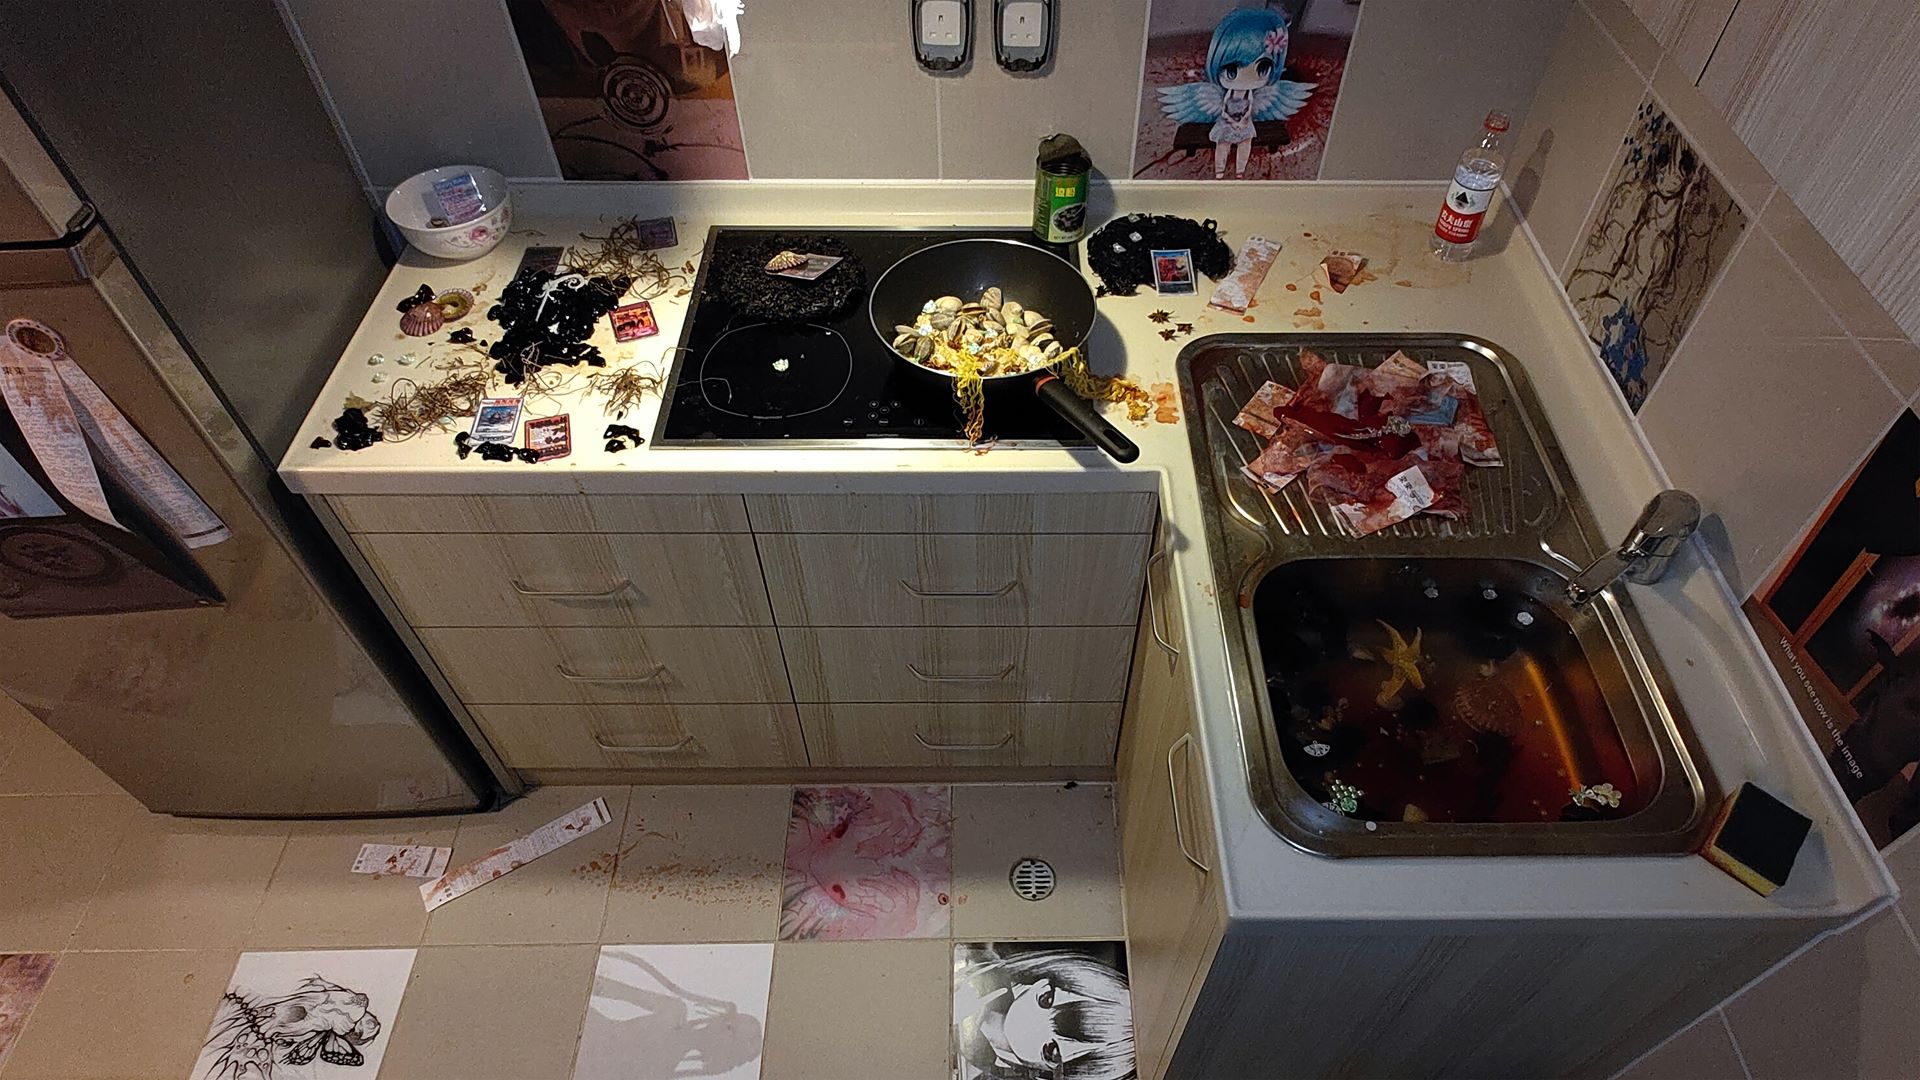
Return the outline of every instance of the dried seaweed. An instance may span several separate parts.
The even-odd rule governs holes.
[[[1217,282],[1233,269],[1235,255],[1222,238],[1213,219],[1198,222],[1177,216],[1136,214],[1111,221],[1087,239],[1087,262],[1101,280],[1101,294],[1134,296],[1140,286],[1153,284],[1152,250],[1190,250],[1195,268]]]
[[[751,318],[779,322],[791,322],[832,317],[845,310],[867,282],[860,258],[845,243],[825,235],[770,234],[751,243],[719,252],[712,257],[703,299],[716,299]],[[843,260],[812,281],[774,275],[765,269],[767,262],[781,251],[791,251],[839,257]]]

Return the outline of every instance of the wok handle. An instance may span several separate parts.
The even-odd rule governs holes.
[[[1140,453],[1138,446],[1101,416],[1087,400],[1081,397],[1055,375],[1048,373],[1040,376],[1035,385],[1038,397],[1070,424],[1090,439],[1114,460],[1123,464],[1135,461]]]

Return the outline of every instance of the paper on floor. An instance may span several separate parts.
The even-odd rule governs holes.
[[[420,891],[427,910],[431,911],[460,896],[598,829],[611,821],[610,811],[603,797],[562,816],[519,838],[422,885]]]
[[[362,846],[351,867],[352,873],[382,876],[404,876],[426,878],[438,878],[444,873],[450,860],[451,848],[420,845],[399,845],[367,843]]]

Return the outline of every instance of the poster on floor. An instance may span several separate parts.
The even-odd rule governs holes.
[[[258,952],[242,954],[214,1016],[190,1080],[377,1080],[388,1042],[388,1031],[400,1005],[415,958],[413,949]]]
[[[708,1080],[759,1080],[774,949],[772,943],[605,946],[601,949],[592,993],[574,1067],[573,1080],[671,1080],[699,1076]]]
[[[1151,0],[1132,173],[1136,179],[1207,179],[1316,180],[1360,7],[1355,0]]]
[[[968,943],[955,943],[952,1048],[952,1080],[1132,1080],[1136,1075],[1131,1004],[1122,942],[1072,942]]]
[[[949,787],[848,785],[795,788],[786,844],[780,934],[781,940],[867,940],[946,937],[951,926],[952,860],[952,801]]]
[[[1863,825],[1882,848],[1920,822],[1920,784],[1915,775],[1920,756],[1920,417],[1905,411],[1858,471],[1847,481],[1775,574],[1745,603],[1745,610]]]
[[[58,959],[51,954],[0,954],[0,1068],[4,1066],[9,1055],[47,983]]]
[[[508,0],[507,8],[564,178],[571,180],[651,180],[744,179],[748,176],[727,51],[698,41],[680,3],[608,3],[603,0]]]

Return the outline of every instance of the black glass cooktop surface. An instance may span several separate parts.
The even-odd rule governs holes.
[[[944,229],[922,230],[757,228],[716,226],[708,233],[689,317],[684,324],[654,440],[659,446],[796,444],[834,442],[879,446],[901,439],[964,443],[961,415],[948,380],[929,375],[896,356],[871,328],[866,291],[895,261],[923,247],[956,239],[992,237],[1025,241],[1079,263],[1074,246],[1043,244],[1026,229]],[[708,287],[707,272],[717,253],[755,243],[774,233],[829,235],[850,247],[863,263],[866,282],[843,312],[833,317],[790,323],[765,322],[739,311]],[[1029,380],[1016,380],[989,395],[985,418],[985,438],[1006,446],[1086,445],[1086,440],[1033,394]]]

